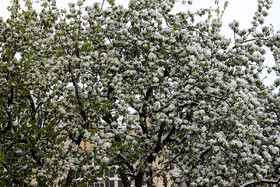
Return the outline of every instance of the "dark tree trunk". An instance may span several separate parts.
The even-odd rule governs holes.
[[[120,172],[120,176],[122,181],[124,185],[124,187],[130,187],[131,185],[131,183],[126,174],[122,172]]]
[[[148,181],[147,182],[147,187],[152,187],[153,185],[153,169],[151,168],[149,172],[147,172]],[[155,158],[156,157],[152,156],[152,154],[148,157],[148,161],[150,165],[153,165],[153,162]],[[158,152],[157,150],[156,154]]]
[[[70,187],[71,186],[73,174],[73,170],[70,169],[67,175],[67,177],[65,187]]]
[[[152,187],[153,185],[153,173],[152,169],[147,173],[149,180],[147,182],[147,187]]]
[[[142,187],[143,183],[143,179],[144,173],[143,172],[139,172],[137,176],[134,177],[135,182],[135,186],[138,187]]]

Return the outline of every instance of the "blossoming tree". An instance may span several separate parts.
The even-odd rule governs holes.
[[[279,128],[279,95],[274,92],[280,81],[276,80],[274,86],[269,87],[263,84],[260,74],[265,69],[264,56],[267,48],[272,50],[276,65],[271,70],[279,74],[280,32],[274,32],[272,27],[264,26],[264,20],[272,3],[272,0],[258,0],[258,8],[249,28],[240,28],[238,21],[234,21],[229,25],[233,32],[233,40],[221,34],[222,16],[228,3],[221,9],[217,0],[217,9],[201,9],[195,12],[188,10],[174,14],[170,11],[176,2],[171,0],[146,0],[130,1],[128,9],[111,1],[109,8],[104,8],[102,4],[95,3],[91,6],[84,6],[82,0],[69,4],[69,9],[58,9],[54,0],[47,0],[42,3],[42,9],[39,13],[34,10],[30,1],[26,1],[26,9],[21,9],[18,0],[12,0],[11,15],[9,19],[0,23],[1,41],[0,87],[1,153],[1,178],[4,184],[16,183],[23,184],[34,178],[43,186],[65,177],[64,185],[69,186],[74,183],[73,176],[83,174],[79,184],[87,184],[95,181],[97,177],[101,177],[104,169],[117,173],[126,187],[133,183],[138,187],[143,185],[154,186],[156,179],[161,179],[165,185],[194,186],[246,186],[262,184],[279,184],[280,147]],[[90,142],[90,151],[83,149],[82,142]],[[66,141],[71,143],[65,146]]]

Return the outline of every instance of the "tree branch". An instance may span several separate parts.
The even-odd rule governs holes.
[[[249,187],[256,186],[262,184],[276,184],[280,185],[280,178],[276,179],[278,180],[263,179],[260,181],[254,180],[246,183],[241,186],[242,187]]]

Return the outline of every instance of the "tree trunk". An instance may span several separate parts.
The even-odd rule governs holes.
[[[148,181],[147,182],[147,187],[152,187],[153,185],[153,169],[151,168],[149,172],[147,172]],[[154,155],[153,157],[152,154],[148,157],[148,161],[150,165],[153,165],[153,162],[155,158],[154,159]],[[156,154],[158,152],[157,150]]]
[[[66,183],[65,187],[70,187],[72,182],[73,170],[70,169],[67,175]]]
[[[143,183],[143,179],[144,173],[143,172],[139,172],[137,176],[135,177],[134,178],[135,182],[135,186],[138,187],[142,187]]]
[[[147,187],[152,187],[153,185],[153,170],[151,169],[147,174],[149,178],[149,180],[147,182]]]
[[[124,187],[130,187],[131,185],[131,183],[128,178],[126,174],[122,172],[120,172],[120,176],[122,181],[124,185]]]

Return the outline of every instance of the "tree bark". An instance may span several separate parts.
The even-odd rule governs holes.
[[[73,174],[73,170],[70,169],[67,175],[67,177],[65,187],[70,187],[71,186]]]
[[[124,187],[130,187],[131,185],[131,183],[126,174],[122,172],[120,172],[120,176],[122,181],[124,185]]]
[[[135,186],[138,187],[142,187],[143,183],[143,179],[144,173],[143,172],[139,172],[137,176],[134,177],[135,182]]]
[[[149,180],[147,182],[147,187],[152,187],[153,185],[153,170],[151,169],[147,174],[149,178]]]

